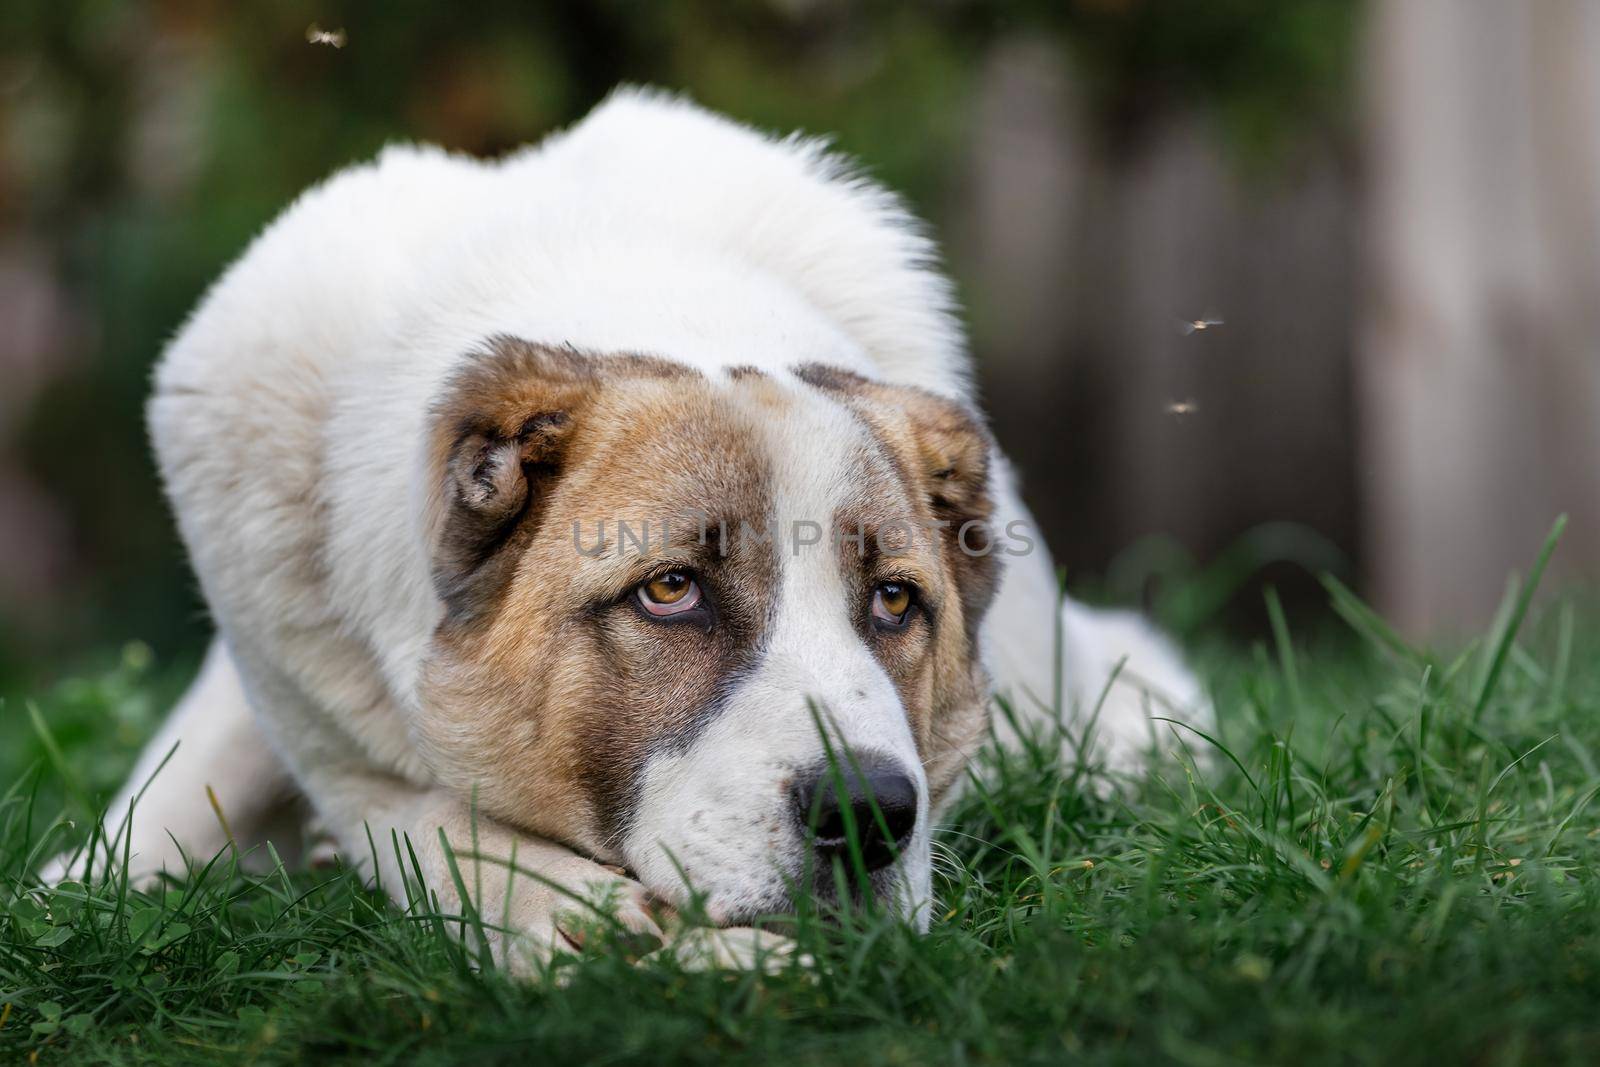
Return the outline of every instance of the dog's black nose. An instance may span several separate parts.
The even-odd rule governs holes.
[[[814,829],[814,846],[823,857],[845,856],[848,863],[849,836],[846,824],[846,811],[852,816],[863,860],[869,871],[887,866],[912,834],[916,826],[918,799],[916,784],[897,761],[880,753],[841,754],[837,767],[827,761],[797,778],[792,795],[796,814],[803,828]]]

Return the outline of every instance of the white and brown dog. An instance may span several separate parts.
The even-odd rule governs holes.
[[[447,847],[486,858],[467,879],[513,961],[535,959],[559,942],[569,901],[550,882],[587,895],[609,888],[624,924],[654,931],[651,903],[699,892],[713,921],[731,927],[785,909],[815,853],[841,849],[845,811],[856,815],[874,893],[919,925],[929,922],[931,826],[990,725],[991,697],[1009,691],[1018,710],[1042,715],[1060,663],[1069,702],[1087,709],[1126,656],[1098,720],[1104,757],[1125,764],[1149,743],[1148,697],[1202,715],[1205,701],[1175,652],[1135,617],[1060,604],[1052,566],[972,401],[965,341],[932,245],[897,200],[811,140],[772,140],[673,98],[620,91],[572,130],[495,163],[399,147],[304,194],[221,278],[163,356],[148,417],[161,471],[218,633],[201,673],[107,817],[114,829],[169,750],[129,821],[136,870],[176,867],[226,844],[207,786],[240,834],[290,789],[302,794],[351,860],[370,861],[397,895],[405,877],[390,840],[406,835],[433,890],[454,904]],[[850,775],[829,775],[828,749],[850,758]]]

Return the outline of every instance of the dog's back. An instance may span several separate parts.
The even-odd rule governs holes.
[[[422,324],[464,319],[599,351],[671,347],[673,319],[694,325],[699,334],[665,356],[693,363],[718,358],[760,364],[764,353],[743,333],[704,320],[739,319],[742,311],[723,289],[693,283],[697,272],[722,269],[784,289],[845,335],[883,378],[954,393],[965,390],[966,344],[931,243],[893,195],[855,173],[818,140],[768,138],[674,98],[640,91],[619,91],[572,129],[497,162],[481,162],[427,147],[394,147],[308,191],[278,218],[220,280],[171,347],[157,376],[162,390],[209,378],[211,364],[251,362],[287,373],[319,377],[374,341]],[[673,301],[674,315],[649,315],[653,292]]]

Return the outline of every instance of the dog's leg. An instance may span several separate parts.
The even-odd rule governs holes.
[[[419,772],[414,780],[378,763],[365,747],[380,739],[376,732],[359,741],[343,728],[350,716],[330,713],[294,679],[265,658],[245,652],[236,657],[245,685],[300,788],[314,810],[313,825],[331,835],[343,860],[373,878],[396,903],[406,907],[419,897],[428,912],[456,916],[475,912],[497,961],[517,973],[530,973],[556,949],[580,942],[588,920],[601,921],[599,905],[627,930],[661,940],[644,887],[614,869],[473,810],[470,799],[433,785]],[[387,720],[404,731],[403,713],[380,704],[367,709],[369,724]]]
[[[612,929],[629,939],[633,953],[641,955],[659,948],[687,968],[775,969],[794,954],[794,942],[772,932],[742,927],[674,929],[671,941],[658,922],[645,887],[616,868],[594,862],[565,847],[515,829],[474,811],[459,798],[439,789],[422,789],[384,777],[343,775],[318,793],[331,802],[322,815],[346,842],[359,835],[361,853],[371,856],[384,888],[399,905],[419,899],[419,880],[428,909],[447,915],[461,915],[469,902],[496,963],[517,975],[536,975],[554,952],[581,949],[588,932]],[[356,812],[365,812],[358,828],[352,824]],[[347,855],[359,855],[355,845],[346,845]],[[473,939],[477,931],[469,927],[464,936]]]
[[[108,859],[117,864],[127,850],[130,879],[144,882],[163,870],[182,874],[185,856],[202,864],[227,844],[229,831],[247,839],[266,815],[291,793],[291,782],[284,766],[263,735],[248,702],[230,652],[220,636],[213,640],[197,677],[143,753],[125,785],[103,818],[108,842],[92,858],[85,854],[59,857],[40,874],[47,883],[105,870]]]
[[[417,899],[421,888],[428,908],[447,915],[462,915],[466,904],[476,913],[496,962],[518,974],[532,974],[554,949],[580,948],[586,929],[615,920],[628,932],[642,936],[641,952],[664,941],[642,885],[567,848],[513,828],[472,810],[470,804],[442,789],[421,787],[392,778],[346,767],[337,773],[313,772],[309,786],[322,820],[338,839],[342,857],[375,874],[390,897],[403,907]]]
[[[1047,725],[1058,711],[1077,744],[1089,733],[1088,755],[1114,770],[1131,770],[1140,766],[1156,735],[1152,716],[1165,716],[1202,725],[1213,717],[1202,687],[1171,642],[1136,612],[1089,608],[1059,595],[1051,559],[1003,469],[999,487],[1000,529],[1013,519],[1025,523],[1034,542],[1026,552],[1006,558],[999,590],[984,625],[985,652],[998,695],[1005,699],[1024,734]],[[1015,743],[1017,733],[1004,715],[996,715],[996,733],[1003,742]]]

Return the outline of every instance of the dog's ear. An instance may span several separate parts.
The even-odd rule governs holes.
[[[961,403],[917,387],[880,383],[840,368],[808,363],[795,371],[800,379],[843,400],[872,427],[877,436],[886,443],[922,493],[934,516],[957,525],[971,521],[987,521],[993,511],[990,496],[990,458],[994,447],[991,436],[977,414]]]
[[[993,447],[991,436],[976,415],[961,404],[919,389],[889,389],[890,397],[899,402],[916,455],[919,473],[929,505],[938,517],[958,524],[970,521],[986,522],[992,514],[990,487],[990,459]]]
[[[599,386],[596,357],[507,338],[495,338],[481,351],[473,354],[447,384],[433,410],[430,464],[433,484],[428,517],[435,587],[453,618],[464,621],[479,614],[503,585],[516,554],[508,550],[526,538],[529,517],[561,473],[574,430]]]

